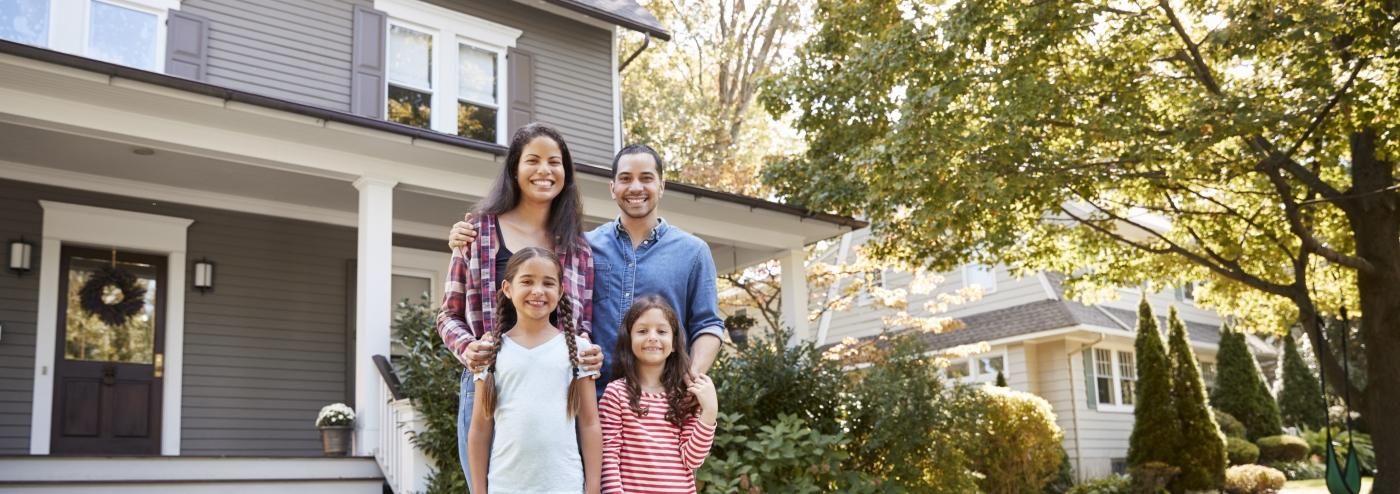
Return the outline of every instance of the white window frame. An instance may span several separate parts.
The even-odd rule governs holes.
[[[993,358],[1000,357],[1002,361],[1002,373],[1010,382],[1010,372],[1008,350],[1002,349],[986,353],[979,354],[957,359],[950,359],[950,366],[966,364],[968,368],[968,375],[961,378],[955,378],[947,372],[947,367],[943,371],[943,378],[960,383],[994,383],[996,379],[996,372],[982,374],[978,360],[985,358]]]
[[[507,50],[514,47],[523,30],[484,20],[464,13],[415,0],[375,0],[375,9],[385,12],[389,18],[385,34],[387,40],[389,35],[388,26],[396,25],[430,34],[434,48],[430,77],[432,81],[430,130],[457,136],[457,106],[462,99],[458,93],[459,46],[463,44],[496,54],[497,85],[496,144],[505,144],[508,138],[506,131],[509,108]],[[384,92],[387,117],[388,85],[386,80]],[[384,45],[387,52],[389,43]]]
[[[993,293],[997,291],[998,287],[996,266],[977,263],[970,263],[962,266],[962,271],[963,287],[967,288],[971,286],[969,274],[975,270],[984,271],[990,275],[990,286],[978,285],[982,287],[984,295]]]
[[[876,287],[883,289],[888,287],[887,269],[881,268],[876,276],[872,276],[875,284],[865,287],[857,297],[857,306],[870,306],[874,300],[874,296],[871,290]]]
[[[1092,356],[1090,369],[1085,369],[1090,375],[1097,390],[1098,370],[1099,357],[1097,350],[1109,351],[1110,356],[1111,376],[1107,376],[1110,380],[1111,403],[1100,402],[1101,397],[1096,397],[1096,410],[1103,412],[1130,413],[1134,411],[1134,405],[1129,404],[1125,405],[1122,396],[1122,382],[1124,378],[1121,373],[1120,361],[1121,355],[1125,353],[1133,356],[1135,364],[1136,358],[1134,349],[1125,345],[1102,344],[1093,346],[1090,350]],[[1136,388],[1136,381],[1140,381],[1140,376],[1134,379]]]
[[[88,37],[90,32],[91,10],[90,5],[94,1],[156,15],[156,30],[154,64],[151,68],[138,68],[163,74],[165,67],[168,11],[179,10],[181,0],[50,0],[50,18],[48,46],[45,48],[92,58],[87,51]]]

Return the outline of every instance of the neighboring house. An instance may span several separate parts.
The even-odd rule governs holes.
[[[630,0],[304,0],[11,0],[0,2],[0,235],[12,269],[0,271],[0,456],[0,491],[89,491],[194,492],[205,489],[276,492],[378,492],[386,481],[397,492],[420,489],[424,464],[406,440],[414,425],[411,408],[391,399],[371,356],[390,354],[391,303],[427,291],[438,301],[448,261],[446,228],[485,193],[500,170],[510,132],[533,119],[553,123],[565,133],[577,162],[587,224],[596,226],[618,214],[607,192],[608,162],[621,143],[618,32],[632,29],[663,40],[670,36],[652,15]],[[855,220],[680,184],[670,184],[663,206],[667,220],[709,241],[720,271],[776,257],[801,277],[804,245],[864,226]],[[93,274],[113,265],[135,274],[148,291],[126,323],[102,323],[80,307],[79,287]],[[358,413],[353,458],[324,460],[313,421],[323,404],[349,402]],[[116,303],[121,294],[103,293],[104,303]]]
[[[934,350],[986,342],[989,351],[953,360],[944,372],[950,379],[967,383],[991,383],[1001,371],[1010,387],[1044,397],[1052,406],[1064,435],[1064,445],[1079,479],[1091,479],[1123,471],[1133,422],[1135,370],[1134,349],[1137,305],[1142,295],[1138,288],[1120,288],[1117,300],[1089,306],[1064,298],[1063,275],[1045,272],[1014,279],[1003,266],[972,265],[945,274],[934,294],[909,296],[910,312],[919,316],[925,300],[939,293],[948,293],[974,284],[985,291],[981,299],[953,307],[943,315],[961,320],[965,328],[924,337]],[[1186,325],[1207,386],[1213,386],[1220,316],[1195,305],[1187,288],[1147,294],[1165,336],[1168,307],[1175,306]],[[893,315],[894,311],[859,301],[848,310],[832,312],[818,320],[813,332],[819,346],[832,345],[846,338],[866,338],[884,330],[883,317]],[[1269,366],[1279,357],[1272,347],[1251,336],[1250,344],[1263,365]],[[888,289],[907,287],[913,274],[890,270],[881,275]],[[871,237],[868,228],[851,233],[848,247],[859,246]],[[821,262],[848,262],[835,247]],[[812,301],[820,305],[825,294],[813,293]]]

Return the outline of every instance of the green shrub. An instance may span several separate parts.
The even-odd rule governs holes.
[[[1226,470],[1225,491],[1231,494],[1269,494],[1277,492],[1285,485],[1286,479],[1282,472],[1271,468],[1258,465],[1241,465],[1232,467]]]
[[[1050,483],[1046,484],[1042,491],[1043,494],[1066,494],[1073,487],[1074,482],[1072,466],[1067,453],[1062,447],[1060,454],[1060,461],[1055,476]]]
[[[696,473],[699,491],[709,494],[725,494],[737,492],[789,492],[796,493],[841,492],[874,492],[874,484],[861,475],[844,469],[843,462],[849,457],[845,450],[849,439],[837,434],[826,434],[808,427],[803,419],[791,414],[782,414],[773,422],[752,430],[743,424],[743,417],[730,413],[719,413],[714,446],[724,448],[724,455],[712,455]]]
[[[1173,386],[1173,399],[1181,426],[1181,439],[1178,461],[1170,463],[1181,468],[1181,473],[1173,479],[1172,486],[1173,491],[1218,489],[1224,479],[1224,471],[1228,463],[1225,440],[1209,409],[1206,393],[1194,352],[1190,345],[1185,326],[1174,307],[1170,307],[1168,320],[1170,332],[1168,344]]]
[[[401,390],[412,402],[415,409],[425,420],[425,430],[412,438],[413,444],[432,460],[433,468],[428,480],[428,494],[466,492],[466,480],[459,463],[457,442],[457,416],[459,404],[460,380],[463,367],[442,343],[435,329],[436,311],[425,295],[418,303],[409,303],[406,299],[398,304],[393,327],[400,340],[407,349],[407,353],[394,363],[401,382]]]
[[[1114,475],[1109,477],[1089,481],[1071,488],[1067,494],[1129,494],[1133,491],[1130,479],[1125,476]]]
[[[1277,470],[1283,473],[1288,480],[1308,480],[1324,478],[1326,473],[1326,466],[1321,463],[1315,463],[1306,460],[1295,462],[1278,462],[1264,465]]]
[[[1356,448],[1358,459],[1362,472],[1369,474],[1375,472],[1375,454],[1370,434],[1358,433],[1353,434],[1352,441]],[[1311,431],[1305,429],[1301,435],[1308,444],[1310,454],[1322,458],[1325,454],[1325,434],[1321,431]],[[1340,461],[1344,462],[1347,451],[1347,433],[1340,427],[1332,427],[1335,451]]]
[[[979,446],[985,405],[980,393],[971,387],[957,386],[950,388],[943,385],[940,372],[916,333],[885,335],[848,353],[844,365],[866,364],[863,368],[850,373],[844,401],[846,416],[845,428],[849,433],[852,469],[886,482],[892,488],[914,492],[951,493],[973,492],[979,490],[972,474],[972,462],[984,456]]]
[[[1232,415],[1218,409],[1213,408],[1212,411],[1216,419],[1222,433],[1229,438],[1237,438],[1246,439],[1246,430],[1244,424],[1242,423]]]
[[[1150,305],[1144,296],[1139,304],[1135,342],[1136,376],[1134,403],[1154,405],[1135,407],[1133,427],[1129,440],[1129,449],[1127,459],[1129,465],[1139,465],[1153,462],[1176,463],[1181,452],[1181,425],[1174,402],[1171,364],[1165,344]]]
[[[1277,398],[1279,405],[1282,422],[1287,425],[1317,429],[1322,427],[1326,418],[1326,404],[1321,394],[1319,382],[1298,351],[1293,337],[1289,334],[1284,334],[1283,374],[1282,385]]]
[[[803,419],[808,426],[829,435],[841,430],[837,420],[842,393],[846,378],[838,362],[824,358],[811,341],[790,347],[786,345],[790,331],[776,331],[764,338],[753,338],[747,348],[735,351],[728,347],[718,358],[709,373],[716,385],[719,402],[724,404],[723,411],[741,416],[740,423],[754,430],[771,423],[783,414],[791,414]],[[716,448],[717,452],[724,453],[724,448]]]
[[[1244,439],[1235,437],[1231,437],[1227,439],[1227,452],[1230,464],[1231,466],[1257,463],[1260,456],[1260,448]]]
[[[1299,461],[1305,459],[1309,452],[1308,443],[1300,437],[1285,435],[1262,437],[1257,443],[1259,447],[1259,460],[1266,463],[1273,462],[1286,462]]]
[[[971,469],[981,474],[977,482],[982,492],[1001,494],[1019,493],[1032,494],[1038,493],[1055,478],[1063,451],[1061,444],[1062,436],[1049,403],[1041,397],[1028,393],[990,385],[976,388],[981,419],[970,425],[978,433],[972,439]]]
[[[1130,467],[1129,470],[1133,493],[1158,493],[1163,492],[1174,478],[1182,472],[1180,468],[1164,463],[1156,461]]]
[[[1217,358],[1217,373],[1216,386],[1209,399],[1212,405],[1232,415],[1246,426],[1248,440],[1255,441],[1262,437],[1282,434],[1280,413],[1278,404],[1268,390],[1254,355],[1249,350],[1245,335],[1241,332],[1232,330],[1227,326],[1222,326]]]

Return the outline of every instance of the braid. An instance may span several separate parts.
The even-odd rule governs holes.
[[[492,355],[491,362],[488,367],[486,377],[478,391],[478,399],[482,401],[483,407],[493,417],[498,398],[498,391],[495,380],[496,360],[500,350],[502,339],[503,327],[506,326],[507,306],[513,311],[513,307],[503,291],[498,290],[495,300],[495,306],[493,310],[494,318],[494,325],[489,334],[492,343],[496,348]]]
[[[571,372],[566,401],[566,412],[570,418],[577,415],[582,398],[579,394],[580,390],[576,383],[580,373],[578,362],[578,354],[573,315],[573,303],[570,296],[566,293],[561,293],[559,304],[559,310],[560,314],[559,321],[567,346]]]

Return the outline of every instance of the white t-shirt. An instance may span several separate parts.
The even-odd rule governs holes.
[[[567,395],[571,381],[572,369],[565,340],[562,333],[547,342],[529,349],[516,343],[509,337],[504,337],[496,361],[495,380],[498,396],[494,419],[494,432],[488,475],[488,489],[493,494],[537,493],[544,494],[578,494],[584,489],[583,467],[578,445],[575,419],[566,413]],[[577,348],[586,348],[587,341],[576,336]],[[580,379],[596,375],[597,371],[580,375]]]

